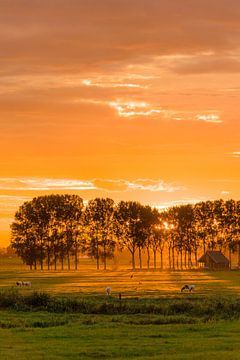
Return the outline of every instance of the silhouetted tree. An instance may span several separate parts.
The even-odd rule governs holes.
[[[109,198],[97,198],[93,200],[90,200],[85,210],[84,215],[84,224],[86,227],[86,231],[88,238],[86,245],[86,249],[89,255],[95,258],[97,262],[97,269],[99,269],[99,260],[102,259],[104,265],[104,269],[106,269],[107,263],[107,258],[113,258],[116,243],[115,240],[114,205],[114,201]]]
[[[80,221],[83,204],[82,199],[76,195],[49,195],[34,198],[30,201],[23,204],[16,213],[14,221],[11,226],[12,232],[11,244],[21,258],[32,267],[37,267],[37,262],[39,262],[42,270],[44,261],[46,258],[48,269],[50,268],[51,259],[53,256],[56,270],[57,258],[60,258],[63,266],[64,257],[68,254],[74,243],[75,235],[75,231]]]
[[[135,263],[135,253],[140,244],[139,235],[142,228],[141,223],[141,214],[142,206],[139,202],[125,201],[121,201],[117,206],[115,216],[118,224],[117,229],[117,237],[118,235],[120,249],[127,248],[131,255],[132,268],[134,271],[136,266]]]

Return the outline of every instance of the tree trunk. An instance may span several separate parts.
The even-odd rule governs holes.
[[[132,269],[135,270],[135,252],[133,251],[131,252],[132,256]]]
[[[99,262],[99,257],[97,256],[96,261],[96,265],[98,271],[100,267]]]
[[[180,265],[182,271],[183,268],[183,251],[181,246],[180,255]]]
[[[103,259],[104,266],[104,270],[106,270],[106,246],[104,243],[103,256],[104,256]]]
[[[43,270],[43,240],[41,240],[41,248],[40,255],[41,253],[40,266],[41,270]]]
[[[76,244],[75,249],[75,270],[79,269],[78,268],[78,247]]]
[[[157,249],[153,250],[154,258],[154,269],[156,269],[156,250]]]
[[[49,271],[50,269],[50,252],[48,247],[47,258],[47,267]]]
[[[238,267],[240,267],[240,242],[238,242]]]
[[[148,247],[147,249],[147,268],[149,271],[150,267],[150,252]]]
[[[161,263],[161,267],[160,267],[162,271],[163,269],[163,249],[161,249],[160,255]]]
[[[67,256],[68,266],[68,270],[72,269],[71,268],[70,259],[70,255],[68,250]]]
[[[179,251],[177,251],[176,265],[177,269],[179,269]]]
[[[191,255],[191,251],[189,249],[188,254],[188,268],[191,269],[192,265]]]
[[[107,269],[106,256],[106,254],[103,259],[104,269],[105,271]]]
[[[195,254],[194,252],[195,260],[195,265],[197,269],[198,266],[198,262],[197,249],[195,249]]]
[[[171,269],[171,248],[169,245],[168,251],[168,255],[169,269]]]
[[[142,258],[141,247],[139,247],[139,266],[142,271]]]
[[[64,259],[65,258],[61,257],[61,270],[64,270]]]
[[[174,271],[175,269],[175,260],[174,247],[172,249],[172,267]]]
[[[232,262],[232,255],[231,248],[229,248],[229,266],[231,270]]]
[[[97,266],[97,270],[99,270],[99,247],[98,242],[97,240],[96,251],[96,256]]]
[[[57,257],[55,253],[54,255],[54,269],[56,272],[57,268]]]

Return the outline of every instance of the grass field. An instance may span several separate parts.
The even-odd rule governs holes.
[[[164,272],[154,271],[133,272],[125,267],[116,271],[96,271],[93,264],[87,260],[77,272],[30,271],[12,261],[0,262],[0,291],[5,297],[18,296],[25,298],[44,293],[57,300],[78,301],[84,301],[88,307],[88,313],[70,308],[53,311],[48,307],[29,306],[25,308],[14,306],[7,307],[3,306],[0,310],[0,359],[73,359],[217,359],[239,359],[240,305],[240,271],[219,272],[189,271]],[[196,284],[195,294],[181,293],[180,288],[185,283]],[[33,287],[16,289],[16,280],[31,281]],[[112,288],[112,298],[107,299],[105,293],[106,285]],[[120,311],[118,293],[123,295]]]
[[[109,316],[57,315],[51,315],[44,313],[1,313],[1,317],[6,319],[16,325],[16,328],[0,329],[0,359],[64,359],[155,359],[239,359],[239,330],[240,326],[239,321],[189,325],[178,324],[170,325],[132,325],[123,323],[118,319]],[[39,325],[45,323],[45,328]],[[54,320],[55,326],[50,325]]]

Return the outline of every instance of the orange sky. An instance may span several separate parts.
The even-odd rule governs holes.
[[[56,193],[77,193],[86,200],[99,196],[108,196],[116,200],[136,200],[161,207],[174,204],[221,198],[239,199],[240,167],[240,125],[239,121],[240,69],[240,3],[235,0],[87,0],[0,0],[0,170],[0,245],[6,245],[10,237],[9,226],[19,205],[37,195]]]

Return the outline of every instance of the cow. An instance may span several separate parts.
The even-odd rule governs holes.
[[[186,285],[182,286],[181,291],[182,293],[184,290],[188,290],[190,292],[194,292],[195,288],[195,285],[184,284]]]
[[[28,286],[31,287],[31,285],[32,285],[30,281],[24,281],[26,282],[22,282],[23,287],[24,286]]]
[[[16,286],[20,286],[19,287],[23,286],[23,282],[21,281],[17,281],[16,284]]]

